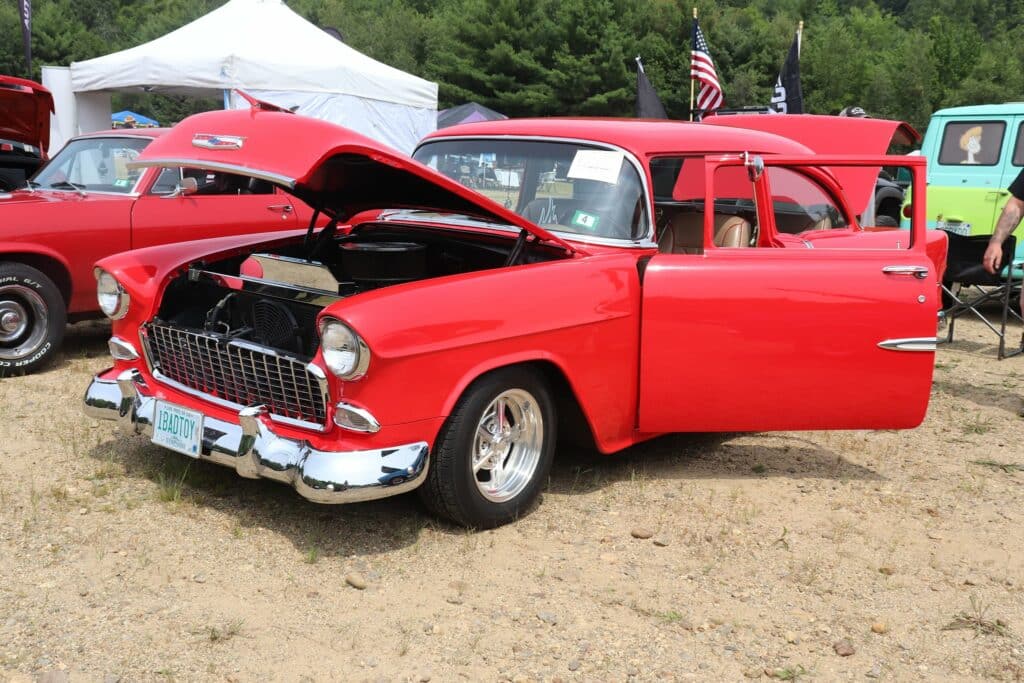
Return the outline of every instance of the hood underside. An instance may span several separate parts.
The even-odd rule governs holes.
[[[208,168],[264,179],[280,186],[308,204],[342,221],[362,211],[404,208],[468,215],[488,221],[517,227],[569,251],[579,251],[556,236],[488,198],[386,146],[335,124],[290,113],[255,108],[248,110],[217,111],[192,116],[177,124],[170,132],[151,143],[129,167],[166,166]]]
[[[4,112],[0,119],[0,139],[12,141],[37,147],[44,156],[49,145],[50,125],[50,113],[54,111],[53,99],[51,93],[41,85],[32,81],[4,76],[0,76],[0,112]]]

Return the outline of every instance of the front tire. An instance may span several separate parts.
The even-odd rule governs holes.
[[[17,263],[0,263],[0,377],[27,374],[35,371],[52,361],[61,345],[66,325],[66,312],[65,303],[56,285],[43,273],[26,265]]]
[[[421,498],[430,510],[463,526],[480,529],[493,528],[513,521],[526,512],[538,497],[549,472],[554,452],[556,432],[556,414],[548,386],[539,374],[527,368],[514,367],[495,371],[477,380],[468,387],[443,427],[436,442],[431,466],[424,484],[418,489]]]

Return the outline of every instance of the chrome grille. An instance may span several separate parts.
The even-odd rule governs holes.
[[[152,323],[145,328],[145,339],[152,364],[163,376],[198,392],[243,407],[263,404],[272,415],[322,426],[326,420],[326,397],[317,378],[307,368],[307,362],[244,341],[232,340],[219,335]]]

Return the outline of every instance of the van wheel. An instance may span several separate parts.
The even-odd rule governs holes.
[[[460,399],[439,434],[426,481],[418,490],[421,498],[431,511],[464,526],[479,529],[493,528],[513,521],[526,512],[538,497],[546,479],[553,459],[556,431],[556,415],[548,387],[538,373],[525,368],[506,368],[486,375],[473,383]]]
[[[66,323],[66,310],[64,301],[56,285],[43,273],[26,265],[17,263],[0,263],[0,377],[32,373],[50,362],[56,354],[62,342]]]

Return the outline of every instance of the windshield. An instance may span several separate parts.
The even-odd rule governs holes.
[[[619,239],[638,239],[649,233],[641,182],[638,173],[622,152],[567,142],[477,139],[458,139],[424,143],[413,155],[416,160],[477,191],[534,223],[555,232]]]
[[[94,191],[122,193],[131,192],[142,171],[138,169],[127,169],[127,163],[135,159],[151,140],[145,138],[86,138],[71,141],[47,164],[32,179],[34,186],[46,189]]]

